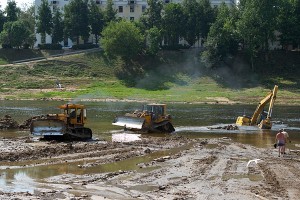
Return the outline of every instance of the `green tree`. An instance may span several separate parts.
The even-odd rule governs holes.
[[[41,4],[38,8],[36,24],[36,32],[41,34],[41,42],[43,45],[46,41],[46,34],[50,35],[52,31],[53,24],[52,19],[52,13],[49,5],[47,0],[42,0],[42,2]]]
[[[107,0],[107,4],[104,15],[105,23],[106,24],[110,23],[112,21],[116,21],[116,18],[117,10],[114,10],[113,5],[114,5],[112,0]]]
[[[86,42],[89,36],[90,31],[89,20],[89,16],[88,1],[86,0],[71,0],[70,3],[65,6],[64,19],[64,32],[66,36],[72,38],[70,39],[75,39],[75,42],[76,41],[78,45],[81,36],[85,43]]]
[[[156,27],[152,27],[154,28],[150,28],[147,32],[148,40],[148,45],[147,50],[150,55],[156,55],[158,52],[160,48],[161,36],[161,31]]]
[[[59,9],[56,9],[54,12],[53,21],[52,38],[52,43],[55,44],[59,43],[59,42],[63,41],[64,37],[63,27],[64,23],[62,19],[62,15]]]
[[[35,33],[35,6],[32,5],[25,10],[20,12],[20,19],[22,19],[26,26],[27,26],[30,33],[30,36],[26,39],[26,43],[27,45],[32,47],[33,46],[35,41],[36,41]]]
[[[17,6],[15,1],[11,1],[9,2],[8,3],[8,4],[5,9],[6,17],[6,21],[10,22],[17,21],[19,17],[20,11],[20,10]]]
[[[200,10],[200,8],[199,3],[195,0],[184,0],[183,3],[183,10],[185,17],[185,32],[184,37],[190,46],[194,45],[199,35],[200,26],[198,22],[199,22],[198,18],[198,14]]]
[[[5,23],[5,18],[4,14],[1,9],[1,4],[0,7],[0,34],[2,32],[4,23]]]
[[[147,0],[148,6],[148,7],[144,14],[143,12],[142,18],[141,18],[147,30],[148,29],[155,27],[156,27],[159,29],[161,29],[162,21],[162,15],[163,5],[161,1],[159,0]]]
[[[279,10],[279,30],[277,30],[281,33],[280,37],[281,43],[285,48],[288,45],[298,46],[299,49],[300,41],[300,1],[298,0],[281,0],[280,3],[278,10]]]
[[[98,7],[94,1],[90,1],[89,7],[90,11],[90,15],[89,17],[91,28],[91,33],[95,35],[96,43],[97,45],[98,43],[98,37],[102,31],[104,27],[104,15],[100,8]]]
[[[10,47],[15,47],[19,49],[21,47],[25,44],[27,39],[30,37],[30,33],[29,29],[24,22],[25,21],[19,20],[17,21],[11,22],[7,22],[4,24],[4,28],[0,35],[0,41],[2,44],[6,44],[12,46]]]
[[[200,34],[202,38],[206,38],[208,34],[211,24],[215,21],[216,15],[215,10],[212,8],[209,0],[200,0],[199,2],[199,6],[200,8],[198,14],[198,18],[197,20],[199,24],[200,28],[198,35],[199,36]]]
[[[165,41],[167,44],[173,46],[178,44],[179,40],[179,38],[183,36],[185,31],[185,19],[182,6],[181,4],[170,3],[166,5],[164,10],[165,10],[163,18],[163,33]]]
[[[240,18],[238,21],[238,30],[243,40],[244,45],[251,59],[252,69],[254,69],[253,59],[257,54],[259,50],[262,50],[261,54],[264,52],[267,58],[269,47],[269,43],[276,39],[274,32],[278,29],[278,8],[279,4],[278,0],[263,0],[265,1],[257,0],[241,0],[239,9],[241,13]]]
[[[212,25],[208,34],[206,46],[206,50],[202,53],[201,57],[208,67],[216,66],[215,65],[220,62],[224,62],[229,55],[233,55],[237,52],[238,48],[239,37],[236,30],[236,21],[238,18],[237,10],[234,8],[230,8],[225,5],[225,3],[223,3],[219,6],[216,21]]]
[[[102,33],[101,42],[103,48],[106,55],[109,56],[116,57],[114,56],[119,56],[123,59],[124,59],[127,64],[139,53],[142,47],[142,43],[144,39],[138,28],[131,22],[123,20],[122,20],[118,22],[113,22],[109,23],[107,27],[105,27]]]

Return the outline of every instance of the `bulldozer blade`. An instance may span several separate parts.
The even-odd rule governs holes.
[[[120,116],[122,117],[116,117],[113,123],[111,124],[113,125],[120,126],[130,129],[139,129],[139,130],[143,128],[144,123],[145,119],[143,118],[131,117],[125,116],[127,117],[123,116]]]
[[[31,134],[32,134],[36,136],[63,136],[66,130],[66,128],[64,122],[59,120],[51,119],[41,119],[33,121],[32,122],[30,128]]]

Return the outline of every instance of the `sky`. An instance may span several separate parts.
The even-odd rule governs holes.
[[[35,0],[15,0],[15,1],[17,5],[17,7],[21,8],[23,10],[25,8],[31,6],[29,5],[33,5]],[[6,7],[7,3],[7,0],[0,0],[1,10],[2,10]]]

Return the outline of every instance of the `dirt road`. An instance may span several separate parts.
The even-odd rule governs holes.
[[[138,170],[118,170],[105,173],[90,173],[82,175],[66,174],[51,176],[42,180],[33,193],[25,192],[5,192],[0,190],[0,199],[127,199],[262,199],[299,199],[300,193],[300,152],[293,151],[282,157],[278,157],[277,148],[261,149],[231,141],[230,138],[208,139],[192,139],[176,136],[166,138],[144,137],[139,141],[124,143],[119,143],[102,141],[76,142],[34,141],[30,138],[0,139],[0,159],[3,166],[7,163],[17,163],[23,160],[31,160],[30,164],[20,167],[33,167],[39,165],[53,165],[54,163],[71,162],[78,160],[87,159],[86,164],[77,167],[87,169],[100,166],[105,163],[113,163],[148,155],[156,155],[148,162],[140,162],[136,164]],[[255,161],[248,164],[249,160],[260,159]]]

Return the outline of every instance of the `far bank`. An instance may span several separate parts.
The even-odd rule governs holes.
[[[259,63],[256,71],[252,71],[241,53],[237,58],[230,58],[228,64],[223,64],[214,68],[208,68],[200,61],[198,48],[190,50],[170,51],[162,51],[160,55],[154,58],[143,56],[138,57],[130,66],[126,66],[121,59],[107,59],[102,52],[85,53],[76,55],[69,55],[43,61],[7,66],[0,66],[1,99],[26,99],[62,100],[75,99],[90,101],[115,101],[160,102],[231,104],[256,104],[272,90],[275,84],[280,87],[277,95],[276,104],[300,105],[299,80],[300,59],[299,52],[288,52],[278,51],[273,53],[268,64]],[[57,87],[59,82],[63,88]]]

